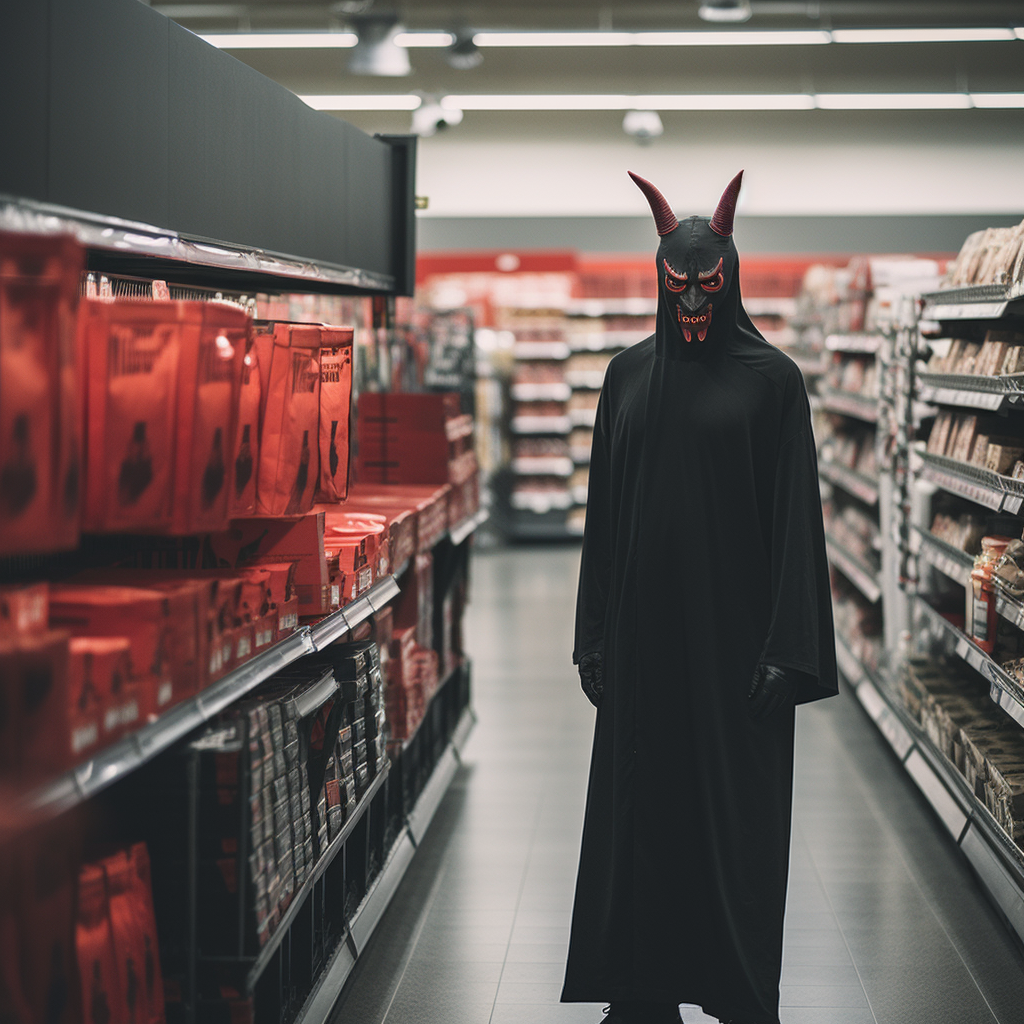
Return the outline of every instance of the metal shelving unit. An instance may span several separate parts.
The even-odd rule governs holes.
[[[833,539],[826,534],[826,546],[829,559],[857,588],[871,604],[877,603],[883,594],[877,572],[853,555]]]
[[[1019,287],[1000,285],[981,285],[943,290],[922,295],[921,320],[941,322],[965,321],[984,321],[1024,318],[1024,295]]]
[[[837,463],[819,459],[818,468],[820,476],[851,494],[870,506],[877,505],[879,498],[879,485],[878,481],[859,472],[848,468]]]
[[[995,376],[944,374],[920,372],[916,374],[919,399],[928,403],[954,406],[993,412],[1003,412],[1009,409],[1024,409],[1024,374]]]
[[[876,423],[878,419],[878,398],[869,397],[853,392],[848,392],[830,388],[822,387],[819,392],[822,408],[827,411],[849,416],[870,423]]]
[[[911,461],[912,468],[919,468],[922,477],[949,492],[967,498],[996,512],[1004,511],[1016,515],[1024,502],[1024,481],[1016,480],[973,465],[923,451],[916,451]]]
[[[314,627],[304,626],[266,651],[254,657],[193,697],[172,708],[156,720],[99,752],[29,797],[28,804],[32,810],[49,814],[58,814],[94,796],[142,766],[294,661],[329,644],[360,624],[399,592],[393,576],[388,576],[347,606],[329,615]]]

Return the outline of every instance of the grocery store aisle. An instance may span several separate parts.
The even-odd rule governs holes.
[[[341,1024],[598,1024],[602,1006],[558,1005],[583,810],[593,717],[569,663],[578,547],[490,551],[475,556],[467,633],[474,658],[474,703],[479,719],[461,769],[377,932],[358,962],[335,1019]],[[783,1024],[1018,1024],[1024,1020],[1024,959],[970,875],[961,857],[854,700],[845,695],[798,712],[797,786],[781,1012]],[[684,1008],[686,1024],[710,1022],[697,1008]]]

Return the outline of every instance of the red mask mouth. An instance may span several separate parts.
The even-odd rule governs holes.
[[[712,303],[709,302],[706,307],[693,314],[684,314],[682,306],[677,304],[677,319],[685,340],[688,343],[692,342],[695,331],[700,342],[705,340],[712,318]]]

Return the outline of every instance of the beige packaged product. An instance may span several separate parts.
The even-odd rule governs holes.
[[[1004,340],[993,340],[984,343],[990,347],[991,354],[986,364],[985,373],[989,375],[994,376],[999,373],[1004,362],[1011,344]]]
[[[976,369],[977,361],[981,346],[975,343],[965,343],[963,349],[956,365],[952,371],[961,375],[972,375],[976,373]]]
[[[945,453],[949,441],[954,419],[953,413],[948,410],[943,410],[938,414],[928,438],[927,449],[928,453],[941,455]]]
[[[967,276],[968,268],[975,252],[981,244],[981,240],[984,235],[984,230],[979,230],[968,235],[950,269],[950,285],[955,286],[961,286],[970,282]]]
[[[1019,480],[1024,480],[1024,460],[1018,459],[1014,465],[1010,475],[1012,479]]]
[[[950,344],[943,363],[941,372],[948,373],[953,373],[961,358],[965,347],[969,343],[963,339],[953,339]]]
[[[979,433],[977,434],[967,461],[974,465],[981,467],[985,467],[987,462],[990,439],[988,435]]]
[[[1024,346],[1018,345],[1008,345],[1006,353],[1001,369],[1001,375],[1007,375],[1014,374],[1024,370]]]
[[[951,453],[951,457],[960,461],[967,462],[978,431],[978,417],[972,414],[964,417],[957,435],[955,450]]]
[[[1015,286],[1024,284],[1024,242],[1021,247],[1015,259],[1011,274],[1009,283]],[[1024,222],[1022,222],[1022,227],[1024,227]]]
[[[985,784],[985,796],[987,805],[999,824],[1009,831],[1013,828],[1013,822],[1024,820],[1024,760],[1019,755],[1005,761],[991,758],[987,761],[987,778]]]
[[[1007,284],[1013,281],[1013,273],[1015,264],[1024,244],[1024,222],[1012,229],[1010,238],[1004,245],[995,266],[994,282],[1000,284]]]
[[[963,415],[954,414],[952,421],[948,438],[942,451],[938,453],[950,458],[955,458],[954,453],[957,447],[960,431],[963,424]]]
[[[989,444],[985,468],[1000,474],[1007,474],[1018,460],[1024,455],[1024,446],[1012,446],[1001,444]]]

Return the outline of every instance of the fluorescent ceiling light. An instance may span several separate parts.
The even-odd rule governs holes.
[[[1023,93],[910,93],[804,94],[605,94],[451,94],[440,98],[440,105],[446,110],[475,111],[627,111],[631,110],[678,111],[869,110],[945,110],[979,108],[1024,108]],[[380,111],[417,110],[422,102],[417,94],[385,94],[307,95],[299,98],[315,109],[345,111]]]
[[[349,48],[355,46],[357,38],[354,32],[288,32],[280,33],[258,32],[247,33],[222,33],[204,34],[199,37],[214,46],[223,49],[289,49],[312,48]]]
[[[314,109],[319,110],[352,111],[409,111],[417,109],[421,103],[421,98],[413,94],[351,94],[347,95],[308,95],[298,96],[301,100]]]
[[[1024,93],[972,93],[971,98],[976,108],[1024,108]]]
[[[843,110],[929,109],[966,109],[971,107],[971,99],[967,94],[961,93],[867,93],[843,94],[817,94],[817,105],[820,109]]]
[[[904,43],[927,42],[1007,41],[1015,38],[1013,28],[974,27],[941,28],[920,27],[906,28],[832,29],[832,40],[838,43]]]
[[[828,32],[816,30],[772,31],[698,31],[630,32],[596,31],[590,32],[479,32],[474,35],[474,42],[480,47],[550,47],[703,46],[793,45],[826,44],[831,40]]]
[[[281,32],[211,33],[199,35],[203,40],[220,49],[261,49],[350,48],[356,46],[357,38],[356,33],[341,31],[323,31],[319,32]],[[442,48],[450,46],[455,38],[450,32],[414,32],[404,31],[396,34],[394,42],[404,48]]]
[[[417,32],[403,31],[396,35],[395,40],[396,44],[408,48],[443,48],[452,45],[455,40],[454,34],[445,31],[433,32]]]
[[[626,46],[631,45],[632,33],[607,31],[573,32],[476,32],[472,39],[478,47],[557,47]]]

